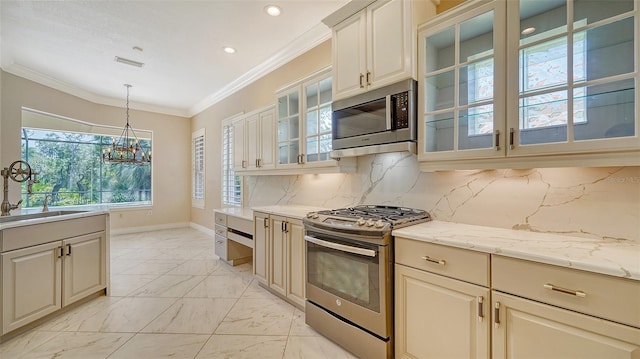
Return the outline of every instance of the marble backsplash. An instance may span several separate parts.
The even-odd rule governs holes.
[[[640,167],[576,168],[566,168],[511,170],[446,171],[429,173],[420,172],[416,156],[408,153],[391,153],[359,157],[357,173],[279,176],[245,176],[245,206],[280,205],[292,204],[336,208],[361,204],[384,204],[425,209],[437,220],[502,228],[613,240],[631,240],[640,242]]]

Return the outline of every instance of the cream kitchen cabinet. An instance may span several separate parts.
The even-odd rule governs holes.
[[[636,25],[639,10],[637,1],[601,2],[559,1],[544,7],[538,2],[529,0],[509,1],[476,0],[467,2],[421,25],[418,33],[419,53],[419,80],[424,91],[419,99],[419,145],[418,156],[423,170],[631,165],[640,165],[640,118],[635,107],[639,100],[637,64],[640,52],[635,44],[640,34]]]
[[[2,272],[2,336],[88,296],[101,291],[107,287],[107,245],[105,215],[58,222],[52,225],[59,227],[49,229],[49,225],[44,224],[7,229],[2,232],[3,251],[0,255]],[[78,234],[91,230],[99,231],[59,240],[70,233]],[[27,233],[35,233],[35,237],[25,238]]]
[[[640,351],[640,281],[630,280],[494,255],[492,259],[492,282],[494,289],[492,296],[493,320],[493,335],[492,342],[493,358],[637,358]]]
[[[490,354],[490,290],[488,286],[489,254],[447,247],[403,238],[396,238],[395,291],[395,353],[397,358],[488,358]]]
[[[305,276],[306,270],[304,236],[304,228],[301,220],[277,215],[254,212],[255,235],[254,240],[254,273],[263,285],[267,287],[273,292],[302,308],[304,307],[305,297]]]
[[[215,253],[221,259],[232,266],[250,262],[252,259],[253,249],[253,219],[247,219],[216,211],[214,215],[215,221],[215,242],[214,247]]]
[[[268,285],[268,278],[269,248],[270,234],[269,213],[254,212],[254,235],[253,258],[253,273],[260,282],[265,285]]]
[[[264,170],[273,169],[275,165],[274,158],[274,149],[275,123],[274,106],[272,105],[249,113],[233,121],[233,156],[234,170],[240,174],[244,171],[251,170]]]
[[[416,78],[416,42],[415,37],[417,25],[431,16],[435,15],[435,6],[429,1],[393,0],[380,0],[373,2],[360,2],[359,9],[356,4],[339,10],[322,21],[332,28],[333,79],[333,99],[341,99],[408,78]],[[348,13],[350,7],[358,12],[352,14]],[[344,17],[346,10],[348,17]]]

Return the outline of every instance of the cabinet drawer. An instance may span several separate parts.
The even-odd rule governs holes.
[[[395,262],[419,269],[438,274],[489,287],[489,272],[490,258],[489,254],[435,244],[398,237],[395,240]]]
[[[215,254],[219,256],[222,260],[227,260],[227,238],[216,235],[215,238],[215,242],[214,246],[215,250]]]
[[[215,223],[216,225],[227,226],[227,215],[223,213],[215,212],[215,216],[214,214],[215,219]]]
[[[227,227],[226,227],[216,224],[215,227],[215,235],[218,236],[226,237],[227,235]]]
[[[8,251],[32,246],[79,236],[86,234],[105,231],[107,225],[106,214],[63,220],[47,223],[43,223],[6,229],[2,231],[2,238],[0,252],[4,252]]]
[[[245,219],[232,216],[227,216],[227,227],[253,236],[253,221]]]
[[[627,279],[562,267],[494,255],[492,259],[492,284],[494,289],[591,315],[634,326],[640,328],[640,281]]]

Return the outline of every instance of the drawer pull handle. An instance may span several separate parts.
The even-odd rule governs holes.
[[[435,259],[428,256],[424,256],[420,258],[424,260],[426,260],[425,261],[440,265],[444,266],[445,264],[446,266],[446,261],[444,260]]]
[[[555,286],[556,285],[550,284],[546,284],[545,283],[544,288],[551,290],[556,291],[567,294],[582,298],[586,298],[586,293],[585,293],[581,291],[573,290]]]
[[[217,240],[216,243],[221,244],[223,244],[223,241],[221,240]]]

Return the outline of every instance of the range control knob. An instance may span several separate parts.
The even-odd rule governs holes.
[[[366,225],[369,227],[373,227],[375,223],[374,222],[372,219],[370,219],[366,221]]]
[[[365,225],[366,222],[365,221],[361,216],[356,222],[357,225],[361,226]]]
[[[313,218],[314,214],[313,212],[310,212],[306,214],[306,217],[309,218]],[[316,215],[317,217],[317,214]]]
[[[315,219],[319,218],[319,215],[317,213],[313,213],[312,216],[313,219]]]
[[[385,223],[380,219],[375,222],[375,226],[376,228],[380,228],[384,227]]]

